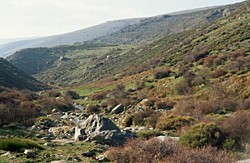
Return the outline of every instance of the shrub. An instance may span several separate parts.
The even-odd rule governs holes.
[[[165,160],[167,162],[175,162],[184,163],[188,161],[188,162],[197,163],[202,163],[200,162],[207,163],[234,163],[235,161],[235,160],[227,151],[221,150],[217,150],[217,149],[210,146],[206,146],[208,147],[196,148],[192,149],[188,148],[182,148],[179,153]]]
[[[136,136],[140,138],[143,138],[148,139],[154,137],[163,135],[160,131],[156,130],[143,130],[145,131],[140,131],[136,133]]]
[[[203,65],[208,67],[212,67],[213,65],[214,59],[217,57],[213,56],[209,56],[205,58],[204,57]]]
[[[156,112],[152,113],[149,117],[146,118],[146,126],[155,128],[159,118],[161,117],[162,113],[158,112]]]
[[[193,147],[200,147],[204,146],[209,145],[221,148],[223,147],[223,144],[226,139],[225,135],[221,130],[220,128],[213,124],[209,123],[209,124],[204,123],[200,123],[193,126],[184,134],[180,137],[180,142],[185,145]]]
[[[112,162],[143,162],[147,163],[166,162],[174,162],[183,163],[187,162],[194,163],[201,163],[199,162],[208,163],[212,162],[215,163],[232,163],[236,160],[229,154],[225,151],[216,149],[211,147],[211,146],[194,149],[181,146],[175,142],[170,140],[161,140],[154,138],[153,139],[147,140],[138,139],[132,140],[126,143],[124,147],[113,147],[108,150],[105,154],[108,160]]]
[[[127,97],[127,93],[125,91],[125,86],[121,84],[118,84],[114,90],[113,90],[107,95],[108,99],[108,100],[112,100],[117,102],[118,104],[121,103],[122,100]]]
[[[42,99],[41,104],[42,102],[43,111],[47,112],[51,112],[53,108],[54,110],[55,108],[61,111],[68,111],[72,109],[73,109],[73,107],[71,103],[68,102],[70,101],[67,101],[63,100],[65,101],[56,100],[56,99],[52,97],[50,97]]]
[[[61,96],[61,93],[57,91],[50,91],[48,95],[50,96],[48,97],[57,97]]]
[[[182,80],[178,83],[175,85],[175,90],[177,94],[182,95],[187,95],[192,93],[193,91],[192,87],[189,82],[185,79]]]
[[[102,93],[97,93],[91,96],[91,100],[102,100],[106,98],[107,94],[106,92],[100,92]]]
[[[190,124],[190,123],[195,120],[192,117],[188,116],[169,115],[165,116],[164,116],[159,119],[156,125],[156,128],[163,131],[168,130],[173,130],[175,131],[179,129],[183,126]]]
[[[139,113],[135,113],[133,119],[133,124],[136,125],[145,125],[146,123],[146,118],[149,117],[153,112],[154,114],[154,111],[150,109],[146,109],[148,110],[137,112]]]
[[[14,151],[21,152],[25,150],[23,149],[32,149],[30,148],[44,149],[41,146],[34,142],[26,139],[12,138],[5,138],[0,140],[0,149],[7,151]]]
[[[90,105],[86,108],[86,112],[89,114],[95,113],[99,113],[100,111],[99,107],[96,105]]]
[[[221,124],[221,128],[229,135],[229,137],[235,140],[240,142],[241,143],[249,143],[250,141],[250,113],[249,113],[246,111],[239,111],[232,116],[228,118]]]
[[[108,99],[107,102],[108,107],[113,108],[119,104],[117,100],[113,99]]]
[[[161,79],[167,77],[169,77],[170,72],[165,70],[159,70],[155,72],[154,72],[153,76],[154,74],[154,79]]]
[[[192,57],[194,61],[197,61],[205,57],[209,54],[208,49],[208,47],[203,46],[201,47],[197,47],[194,51],[193,49]]]
[[[221,69],[218,69],[213,72],[212,71],[211,77],[214,78],[218,78],[226,74],[227,73],[224,69],[220,68]]]
[[[250,109],[250,98],[246,99],[244,99],[240,104],[240,109],[246,110]]]
[[[23,125],[29,126],[34,124],[35,118],[36,118],[41,115],[40,109],[35,106],[32,103],[30,107],[31,108],[27,108],[23,106],[23,108],[11,108],[5,105],[0,105],[0,124],[5,125],[7,125],[13,123],[19,123]]]
[[[151,139],[147,141],[140,139],[134,139],[136,140],[132,140],[128,141],[124,147],[116,147],[110,148],[110,150],[106,153],[108,160],[118,162],[159,162],[168,156],[173,154],[174,152],[178,150],[178,146],[172,141],[161,141],[157,139]]]
[[[156,108],[159,109],[172,109],[176,103],[172,101],[156,101],[155,104]]]
[[[68,90],[70,91],[66,91],[65,94],[65,95],[70,97],[72,99],[79,99],[80,97],[80,95],[74,91]]]
[[[145,81],[143,80],[138,80],[137,82],[136,80],[135,86],[136,84],[136,89],[139,90],[143,89],[144,87],[145,89],[146,84],[145,86]]]

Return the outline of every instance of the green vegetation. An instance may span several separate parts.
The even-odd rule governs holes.
[[[136,133],[136,136],[140,138],[143,138],[148,139],[154,137],[163,135],[160,131],[156,130],[146,130],[144,131],[140,131]]]
[[[191,128],[187,133],[183,134],[180,138],[180,142],[186,145],[188,145],[192,147],[200,147],[208,145],[211,145],[217,147],[222,147],[224,142],[226,138],[224,133],[215,125],[213,124],[209,124],[202,123],[192,126]]]
[[[168,130],[172,131],[171,130],[175,131],[179,129],[183,126],[188,125],[193,121],[195,120],[192,117],[188,116],[180,116],[174,115],[170,115],[168,116],[164,116],[158,120],[157,125],[156,123],[156,128],[163,131]]]
[[[0,85],[5,87],[12,88],[23,89],[27,89],[35,91],[40,90],[47,88],[47,86],[46,85],[27,75],[9,63],[9,62],[2,58],[0,58],[0,68],[1,66],[0,73]]]
[[[183,32],[168,35],[152,43],[139,46],[92,44],[29,49],[18,52],[9,58],[14,65],[21,63],[19,67],[30,59],[34,59],[32,63],[37,64],[40,69],[30,69],[30,65],[25,64],[24,68],[44,82],[61,86],[50,91],[44,91],[40,94],[24,91],[12,90],[0,87],[0,133],[5,139],[8,134],[35,139],[40,144],[46,144],[43,151],[37,152],[37,158],[31,161],[46,162],[57,160],[90,162],[94,160],[97,155],[103,153],[108,160],[116,162],[173,162],[190,160],[194,162],[234,162],[236,158],[231,156],[232,152],[238,158],[249,157],[249,151],[250,123],[250,116],[249,112],[250,106],[250,69],[249,32],[248,28],[250,3],[244,2],[236,5],[239,9],[223,18],[201,27]],[[135,131],[137,138],[128,141],[123,147],[113,147],[100,145],[95,142],[74,142],[69,139],[74,137],[74,127],[78,121],[84,121],[90,114],[99,114],[110,119],[124,132]],[[27,132],[37,130],[44,133],[34,138],[33,132]],[[151,18],[144,22],[147,26],[155,22]],[[19,133],[20,127],[26,127],[27,133]],[[82,105],[81,109],[73,109],[75,104]],[[17,127],[16,132],[6,130]],[[152,138],[162,134],[167,135],[159,138]],[[17,157],[18,162],[25,156]],[[149,128],[151,130],[140,131],[145,128]],[[165,17],[171,19],[175,16]],[[88,159],[86,155],[91,155]]]
[[[42,147],[33,141],[24,139],[14,138],[4,138],[0,140],[0,148],[1,150],[10,151],[14,151],[23,152],[25,148],[26,149],[32,149],[34,148],[39,149],[43,149]]]

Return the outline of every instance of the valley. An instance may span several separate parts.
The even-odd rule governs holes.
[[[62,45],[50,43],[51,47],[29,47],[18,51],[4,59],[0,59],[0,162],[139,162],[199,162],[227,163],[250,159],[249,147],[250,139],[250,59],[250,1],[235,4],[193,11],[147,18],[126,20],[128,24],[121,25],[125,20],[111,22],[114,26],[111,32],[104,35],[102,30],[88,40],[81,40],[73,39],[69,45]],[[91,34],[90,28],[85,32]],[[119,22],[118,26],[112,23]]]

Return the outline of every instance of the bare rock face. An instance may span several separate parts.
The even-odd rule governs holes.
[[[121,132],[121,130],[109,119],[97,114],[93,114],[88,117],[84,122],[75,128],[75,141],[79,141],[83,140],[102,144],[115,145],[120,145],[124,144],[126,139],[134,137],[134,134],[125,132]]]
[[[81,124],[80,125],[81,128],[84,128],[87,135],[90,134],[95,133],[93,132],[98,132],[110,130],[114,130],[118,132],[120,132],[120,129],[109,119],[97,114],[92,114],[94,115],[90,115],[86,120],[86,121]]]

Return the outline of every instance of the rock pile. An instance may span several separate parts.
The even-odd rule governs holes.
[[[120,145],[124,144],[126,139],[132,138],[136,135],[129,131],[122,131],[109,119],[97,114],[93,114],[88,117],[83,123],[76,126],[75,131],[75,141],[82,141],[82,140],[94,142],[102,144],[115,145]]]

